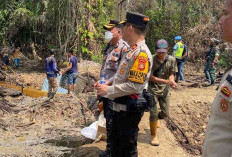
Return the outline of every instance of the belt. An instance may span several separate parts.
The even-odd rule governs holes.
[[[140,94],[130,94],[132,95],[122,96],[124,97],[119,97],[115,99],[114,98],[114,102],[124,105],[127,105],[129,101],[133,100],[134,99],[138,99]]]
[[[51,74],[51,75],[56,73],[52,72],[48,72],[45,74]]]

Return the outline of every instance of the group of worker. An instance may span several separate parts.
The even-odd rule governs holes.
[[[19,67],[20,58],[21,54],[20,55],[19,47],[15,45],[13,49],[8,48],[10,47],[4,46],[2,47],[4,48],[0,48],[0,57],[1,61],[6,67],[10,65],[10,61],[9,54],[13,54],[14,60],[13,58],[13,63],[16,69],[17,68]]]
[[[105,39],[108,43],[104,52],[104,56],[100,76],[105,78],[104,85],[100,79],[94,86],[96,88],[100,101],[103,101],[104,115],[106,119],[107,141],[106,150],[98,155],[101,156],[111,156],[115,157],[134,156],[138,155],[137,149],[138,125],[143,115],[145,110],[150,111],[151,144],[155,146],[159,146],[159,141],[157,135],[157,129],[159,126],[159,119],[163,119],[169,115],[169,106],[170,88],[177,89],[177,84],[175,80],[179,80],[175,77],[176,73],[183,76],[183,74],[180,74],[183,70],[179,72],[178,69],[182,69],[187,56],[187,47],[183,43],[182,38],[179,36],[175,37],[174,57],[167,54],[169,50],[168,42],[163,39],[158,40],[155,44],[156,55],[152,56],[150,51],[145,42],[145,35],[146,27],[149,21],[149,17],[137,13],[127,12],[125,21],[110,20],[109,24],[104,25],[105,33]],[[180,66],[177,66],[177,59],[179,59]],[[157,104],[159,104],[161,111],[158,110]],[[180,77],[182,81],[185,78]],[[151,94],[146,94],[147,91]]]
[[[70,96],[75,93],[76,86],[77,82],[78,72],[78,61],[76,57],[75,55],[74,57],[74,52],[73,50],[69,50],[68,54],[69,60],[69,64],[67,68],[62,71],[62,72],[58,70],[57,65],[57,63],[55,57],[54,58],[55,52],[57,50],[51,49],[50,51],[50,55],[47,59],[46,57],[45,69],[48,81],[48,99],[52,101],[57,91],[59,85],[58,82],[57,77],[59,74],[66,75],[67,75],[68,92],[67,95]]]
[[[145,111],[150,111],[150,121],[151,145],[158,146],[159,142],[157,135],[157,129],[159,126],[159,119],[163,119],[169,116],[169,106],[170,88],[176,89],[178,80],[184,81],[183,73],[183,69],[188,53],[187,48],[181,36],[174,37],[175,43],[172,56],[167,54],[169,50],[168,42],[163,39],[158,40],[154,45],[155,49],[155,54],[153,57],[145,42],[145,34],[147,25],[149,21],[149,17],[137,13],[127,12],[125,21],[110,20],[109,24],[104,25],[105,33],[105,39],[108,43],[104,51],[104,55],[103,62],[100,74],[101,79],[93,85],[97,91],[99,100],[103,102],[104,114],[106,120],[107,140],[106,151],[100,152],[99,156],[104,157],[134,157],[138,156],[137,146],[138,132],[139,130],[138,125]],[[231,94],[232,88],[232,71],[230,67],[226,72],[219,87],[218,93],[212,106],[210,119],[208,125],[203,152],[203,157],[228,157],[232,155],[232,98]],[[219,50],[217,46],[219,42],[215,37],[212,41],[210,52],[206,55],[206,65],[205,69],[206,79],[210,85],[215,83],[215,73],[218,62]],[[224,14],[220,21],[224,40],[232,43],[232,0],[226,0],[224,10]],[[51,56],[46,59],[46,71],[49,82],[49,92],[53,97],[57,87],[57,79],[56,79],[58,72],[53,51],[50,51]],[[69,66],[62,74],[69,73],[68,85],[75,84],[77,77],[77,59],[73,55],[73,51],[69,51]],[[157,104],[161,105],[159,112]],[[70,95],[71,86],[69,86],[69,93]],[[75,91],[75,85],[72,90]]]
[[[106,119],[107,139],[106,150],[99,154],[100,157],[134,157],[138,156],[137,147],[138,132],[139,130],[138,125],[145,111],[150,111],[150,121],[151,145],[156,146],[160,145],[157,136],[157,129],[159,126],[159,119],[163,119],[169,116],[169,106],[170,88],[176,89],[178,80],[184,81],[183,72],[183,66],[188,55],[187,47],[180,36],[174,38],[176,44],[172,56],[167,54],[169,50],[168,42],[162,38],[155,43],[155,54],[153,57],[145,42],[145,35],[146,27],[149,21],[149,17],[137,13],[127,12],[125,21],[112,20],[102,28],[106,29],[105,38],[108,43],[104,52],[104,57],[100,75],[105,81],[99,80],[94,86],[97,91],[100,101],[103,101],[104,115]],[[228,157],[232,155],[232,103],[231,99],[232,83],[232,71],[230,67],[226,72],[225,76],[220,84],[218,92],[214,102],[212,108],[205,141],[203,155],[205,157]],[[206,65],[205,72],[208,83],[211,85],[215,83],[215,73],[218,62],[219,51],[218,47],[219,41],[213,37],[210,51],[206,56]],[[220,20],[224,40],[228,41],[232,43],[232,0],[226,0],[224,15]],[[147,97],[147,91],[153,95]],[[157,104],[160,104],[160,112],[158,109]]]

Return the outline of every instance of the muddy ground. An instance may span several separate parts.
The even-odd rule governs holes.
[[[63,95],[56,97],[53,103],[47,102],[45,98],[32,98],[25,96],[12,97],[12,95],[1,95],[0,112],[0,156],[74,156],[93,157],[98,156],[98,152],[105,149],[105,141],[94,144],[86,144],[93,142],[84,138],[80,134],[81,129],[95,120],[94,115],[84,110],[81,104],[77,99]],[[205,135],[205,132],[209,115],[210,106],[216,93],[216,86],[203,87],[204,77],[202,74],[202,69],[198,70],[192,65],[188,65],[186,69],[186,78],[187,82],[179,83],[178,90],[171,90],[171,97],[170,116],[172,120],[161,120],[161,127],[158,131],[158,135],[160,140],[160,147],[154,147],[150,145],[149,118],[149,113],[145,113],[140,124],[140,129],[138,145],[139,156],[144,157],[154,156],[163,157],[175,157],[200,156]],[[44,73],[20,71],[20,67],[15,74],[11,74],[11,77],[16,78],[25,84],[41,89],[43,80],[45,77]],[[85,66],[79,66],[81,74],[87,71],[93,76],[98,78],[99,65],[94,63],[92,68],[87,62],[83,62]],[[88,104],[88,99],[91,98],[90,104],[94,104],[96,96],[94,92],[86,94],[78,94],[77,96],[83,104]],[[173,122],[181,129],[186,136],[185,138],[173,123]],[[7,109],[1,107],[7,105]]]

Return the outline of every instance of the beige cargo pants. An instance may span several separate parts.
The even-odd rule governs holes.
[[[48,77],[48,82],[49,86],[48,89],[48,93],[56,93],[56,92],[58,88],[58,81],[56,77],[50,77],[49,79]]]

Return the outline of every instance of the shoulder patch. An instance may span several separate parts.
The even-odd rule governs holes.
[[[220,104],[220,108],[223,112],[227,112],[229,108],[228,101],[224,100],[226,99],[221,99]]]
[[[145,82],[149,68],[148,55],[144,52],[140,52],[140,53],[136,59],[134,57],[135,61],[129,72],[128,78],[130,81],[143,84]]]
[[[222,86],[221,91],[222,94],[229,98],[231,94],[231,93],[230,89],[226,86]]]

